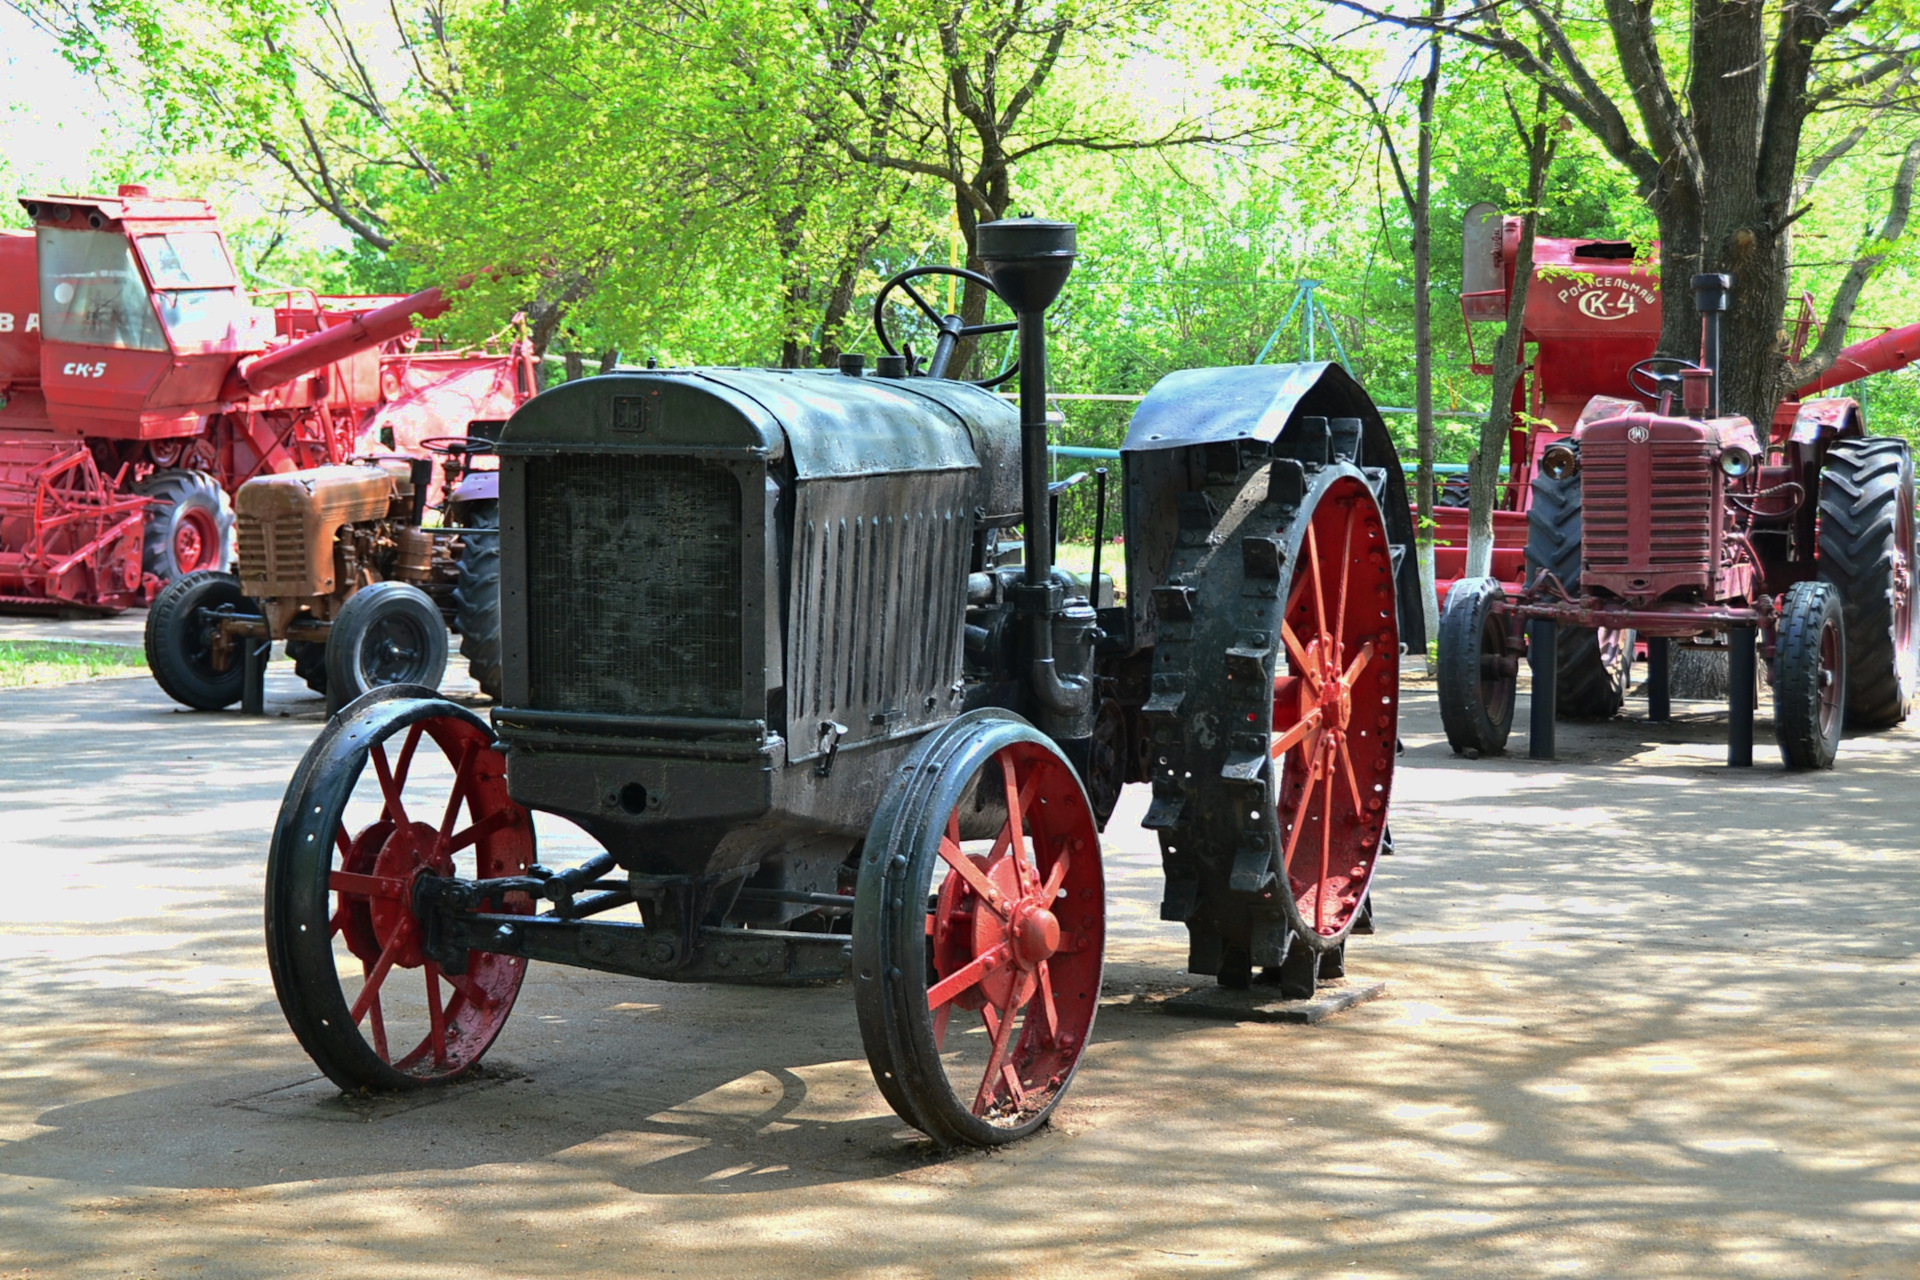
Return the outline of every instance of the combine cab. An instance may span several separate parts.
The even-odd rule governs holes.
[[[164,583],[189,572],[226,568],[233,560],[232,494],[250,477],[343,462],[378,441],[407,453],[419,438],[462,433],[470,420],[502,420],[535,389],[530,353],[522,343],[505,355],[419,351],[415,321],[444,314],[450,304],[437,288],[406,298],[325,298],[304,290],[278,291],[268,312],[241,286],[213,211],[204,201],[153,197],[142,187],[125,186],[113,197],[48,196],[22,202],[35,223],[33,235],[0,234],[0,606],[112,611],[147,602]]]

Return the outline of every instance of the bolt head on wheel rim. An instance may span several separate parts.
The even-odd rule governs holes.
[[[483,723],[450,703],[399,697],[373,701],[334,724],[315,742],[287,797],[268,864],[268,937],[276,990],[291,1027],[325,1074],[343,1087],[389,1089],[450,1081],[474,1067],[501,1030],[524,978],[524,960],[473,951],[436,959],[415,908],[420,879],[451,874],[478,879],[520,874],[534,861],[530,816],[505,794],[504,762]],[[526,915],[534,906],[524,895],[508,894],[490,909]]]
[[[1090,1036],[1098,999],[1104,941],[1104,881],[1097,830],[1079,778],[1058,751],[1026,723],[1000,713],[939,733],[907,771],[910,794],[877,814],[863,859],[855,929],[856,991],[870,1060],[881,1088],[904,1118],[943,1143],[995,1144],[1017,1137],[1042,1124],[1070,1081]]]

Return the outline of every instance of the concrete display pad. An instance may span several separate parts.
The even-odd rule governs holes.
[[[1283,1023],[1308,1026],[1384,994],[1386,982],[1358,983],[1342,981],[1321,986],[1311,999],[1288,1000],[1279,998],[1274,988],[1257,986],[1247,990],[1230,990],[1217,985],[1202,987],[1169,999],[1160,1006],[1163,1012],[1175,1016],[1233,1021]]]
[[[261,891],[267,833],[321,706],[276,662],[264,719],[180,711],[142,679],[0,693],[0,1269],[0,1278],[511,1280],[587,1277],[1377,1277],[1383,1280],[1531,1277],[1911,1280],[1920,1270],[1920,858],[1913,798],[1920,738],[1912,728],[1847,740],[1836,771],[1788,776],[1773,758],[1764,706],[1754,770],[1723,767],[1724,719],[1678,703],[1679,724],[1562,725],[1559,764],[1530,763],[1520,734],[1506,759],[1457,761],[1441,742],[1430,686],[1409,686],[1393,800],[1397,852],[1379,874],[1374,934],[1346,951],[1348,984],[1388,983],[1387,996],[1307,1027],[1167,1017],[1156,1005],[1193,987],[1182,929],[1159,921],[1160,856],[1131,790],[1105,837],[1110,894],[1108,992],[1074,1088],[1047,1131],[994,1153],[937,1152],[887,1111],[863,1058],[850,991],[682,987],[536,965],[484,1072],[456,1088],[400,1098],[344,1098],[316,1074],[278,1013],[261,948]],[[542,858],[561,862],[583,838],[542,820]]]

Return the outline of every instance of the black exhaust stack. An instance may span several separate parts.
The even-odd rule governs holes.
[[[1728,308],[1732,282],[1731,275],[1708,273],[1694,275],[1691,282],[1702,327],[1700,365],[1711,372],[1707,385],[1706,419],[1720,416],[1721,316]]]
[[[1062,586],[1054,580],[1052,557],[1053,534],[1048,491],[1046,313],[1071,273],[1077,253],[1074,224],[1018,217],[981,225],[977,231],[977,251],[996,291],[1017,315],[1024,517],[1024,581],[1014,594],[1018,611],[1028,617],[1031,693],[1043,709],[1040,727],[1058,740],[1080,738],[1091,734],[1091,657],[1092,609],[1083,603],[1069,609]],[[1069,651],[1061,654],[1067,674],[1056,661],[1055,629],[1063,630]]]

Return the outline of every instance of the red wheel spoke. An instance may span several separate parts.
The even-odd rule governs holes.
[[[938,850],[941,857],[995,913],[1007,919],[1007,908],[1001,904],[999,891],[973,861],[954,843],[943,838]]]
[[[946,1030],[953,1006],[950,1002],[941,1005],[933,1011],[933,1034],[937,1050],[943,1050]]]
[[[1315,892],[1315,932],[1324,932],[1326,884],[1329,870],[1332,823],[1333,769],[1328,767],[1323,788],[1322,815],[1322,834],[1318,880]]]
[[[430,962],[424,966],[430,1025],[429,1038],[432,1044],[435,1066],[443,1067],[447,1064],[446,1023],[439,986],[439,968]]]
[[[1057,1041],[1059,1029],[1059,1021],[1051,983],[1049,963],[1043,959],[1036,968],[1041,1005],[1047,1028],[1047,1041],[1051,1045]]]
[[[336,824],[335,833],[335,842],[343,860],[351,858],[352,845],[345,829],[344,823]]]
[[[376,743],[371,747],[370,752],[384,799],[384,815],[396,825],[405,825],[408,821],[401,794],[404,783],[404,775],[397,779],[389,765],[383,743]]]
[[[1333,654],[1337,657],[1344,654],[1344,624],[1346,611],[1349,570],[1351,565],[1352,539],[1355,511],[1350,505],[1347,512],[1340,565],[1339,583],[1333,633]]]
[[[1057,899],[1070,865],[1070,852],[1062,850],[1038,897],[1041,905],[1050,909],[1053,902]]]
[[[1007,1065],[1012,1043],[1012,1032],[1018,1019],[1018,1010],[1029,994],[1031,978],[1027,976],[1013,994],[1003,1015],[988,1021],[989,1028],[993,1035],[993,1052],[972,1109],[976,1115],[984,1113],[997,1090],[995,1080]],[[992,1005],[981,1010],[985,1016],[991,1011]]]
[[[383,949],[378,959],[366,976],[362,990],[350,1011],[350,1021],[357,1026],[365,1016],[370,1006],[377,1001],[379,989],[407,941],[408,930],[404,928],[398,930]]]
[[[329,921],[329,936],[337,936],[345,926],[347,918],[345,905],[335,912]]]
[[[1338,751],[1341,770],[1347,780],[1356,817],[1363,816],[1362,796],[1356,771],[1353,766],[1346,741],[1343,737],[1339,743]]]
[[[368,1011],[370,1028],[376,1052],[383,1061],[391,1061],[384,1021],[383,1010],[376,991],[375,996]],[[363,971],[370,975],[371,967],[363,965]]]
[[[400,879],[337,871],[330,873],[329,886],[336,893],[355,895],[359,897],[403,900],[407,897],[408,883]]]
[[[1311,803],[1312,781],[1310,777],[1302,791],[1300,805],[1295,815],[1293,828],[1289,831],[1283,853],[1283,866],[1290,867],[1299,836],[1304,828],[1308,809]],[[1309,768],[1317,762],[1324,738],[1317,738],[1308,753]]]
[[[1363,646],[1343,675],[1343,679],[1350,687],[1369,663],[1374,655],[1376,643],[1372,640],[1368,640]]]
[[[930,988],[928,992],[928,1006],[930,1010],[943,1006],[977,983],[993,968],[1005,962],[1010,954],[1008,945],[1003,942],[977,956],[967,964]]]
[[[468,976],[451,974],[442,972],[441,976],[474,1007],[483,1012],[490,1012],[497,1004],[488,993]]]
[[[410,768],[418,744],[423,732],[424,724],[415,722],[409,729],[403,744],[398,764],[394,774],[397,788],[403,789],[409,776]]]
[[[517,815],[513,808],[503,808],[457,833],[449,841],[446,847],[447,854],[451,854],[476,843],[512,823]]]
[[[1319,729],[1323,718],[1323,710],[1317,707],[1305,714],[1300,721],[1283,733],[1276,736],[1270,751],[1272,757],[1277,758]]]
[[[1308,525],[1306,540],[1309,565],[1312,573],[1316,621],[1318,637],[1324,642],[1327,636],[1327,626],[1319,558],[1317,551],[1317,542],[1314,528],[1311,521]]]
[[[1003,833],[1012,857],[1018,891],[1023,895],[1031,893],[1033,886],[1029,873],[1025,836],[1025,819],[1028,806],[1032,799],[1035,776],[1029,776],[1027,787],[1023,790],[1018,787],[1015,763],[1009,752],[1003,750],[996,756],[1000,762],[1008,814],[1006,829]]]
[[[1308,659],[1289,623],[1283,620],[1281,630],[1282,638],[1296,673],[1305,677],[1311,687],[1317,692],[1323,683],[1318,672]]]
[[[471,781],[472,769],[480,743],[470,739],[464,746],[456,769],[453,783],[439,829],[439,836],[443,842],[449,840],[461,805]]]

